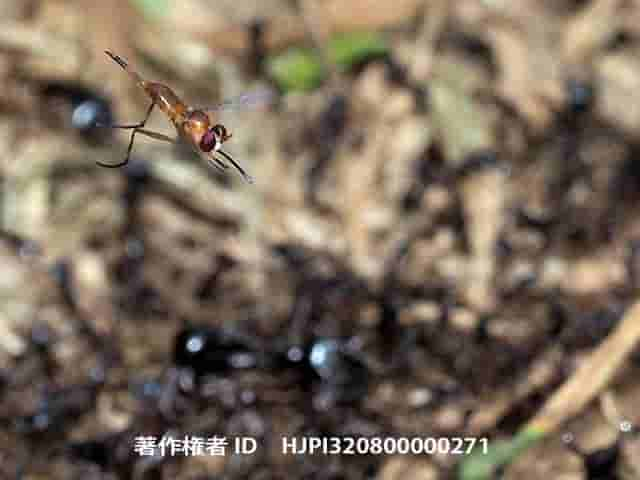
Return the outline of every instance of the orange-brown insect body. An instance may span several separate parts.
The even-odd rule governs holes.
[[[170,119],[179,135],[189,143],[204,158],[216,168],[224,170],[229,166],[213,155],[218,154],[235,167],[250,184],[254,181],[244,170],[229,154],[220,148],[222,143],[228,140],[232,136],[227,131],[225,127],[219,124],[212,127],[211,119],[205,110],[192,108],[188,106],[167,86],[158,82],[144,80],[123,58],[108,51],[104,52],[129,74],[138,86],[142,88],[152,101],[145,119],[137,125],[117,125],[112,128],[133,129],[125,161],[118,165],[108,165],[97,162],[103,166],[114,168],[126,164],[129,158],[135,134],[140,133],[159,140],[173,142],[170,138],[160,133],[147,130],[143,128],[155,105]]]
[[[141,81],[140,85],[156,105],[174,122],[182,120],[182,117],[186,111],[186,107],[183,101],[167,86],[159,83],[146,81]]]
[[[168,86],[155,82],[151,82],[142,80],[138,83],[155,104],[159,107],[161,111],[167,115],[181,135],[188,135],[195,144],[199,145],[203,136],[210,127],[211,122],[209,117],[205,112],[188,108],[182,100]]]

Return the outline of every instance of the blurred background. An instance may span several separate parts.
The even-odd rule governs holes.
[[[605,479],[640,478],[640,442],[637,437],[640,355],[633,353],[611,386],[542,442],[519,450],[508,465],[486,472],[464,468],[465,455],[282,455],[282,436],[479,437],[504,440],[516,435],[611,331],[636,298],[640,282],[639,165],[640,3],[620,0],[456,0],[267,0],[260,2],[217,0],[106,0],[100,1],[4,0],[0,10],[0,479],[415,479],[528,478]],[[145,78],[169,85],[188,105],[212,107],[228,99],[238,107],[217,111],[214,118],[233,134],[227,148],[256,180],[251,186],[232,170],[221,176],[188,149],[137,135],[128,165],[108,170],[95,162],[117,164],[125,158],[130,132],[96,127],[96,123],[133,124],[143,119],[150,101],[123,70],[103,53],[107,49],[125,58]],[[133,448],[140,436],[253,436],[259,445],[253,455],[141,456]],[[255,106],[235,101],[240,94],[272,90],[272,101]],[[145,127],[175,137],[172,125],[156,110]]]

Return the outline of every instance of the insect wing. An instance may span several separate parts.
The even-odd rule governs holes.
[[[226,112],[247,110],[256,109],[262,109],[267,107],[275,101],[275,94],[273,90],[266,88],[261,88],[246,93],[239,96],[230,98],[215,106],[202,108],[206,111],[217,112]]]

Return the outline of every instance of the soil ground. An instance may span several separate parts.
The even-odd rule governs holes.
[[[510,437],[522,427],[612,329],[637,296],[640,285],[640,225],[635,208],[640,200],[640,96],[640,4],[623,0],[375,2],[371,0],[232,2],[156,2],[34,0],[0,4],[0,205],[2,212],[0,300],[0,478],[169,479],[434,479],[455,478],[460,455],[283,455],[281,437]],[[145,114],[148,99],[103,52],[106,48],[128,59],[144,77],[167,84],[191,105],[211,105],[249,90],[275,87],[265,60],[292,47],[324,48],[332,34],[364,30],[383,34],[390,53],[366,59],[344,71],[326,62],[327,77],[308,92],[278,92],[267,107],[214,111],[233,136],[228,149],[256,180],[250,186],[232,169],[222,176],[190,151],[137,135],[129,165],[120,169],[100,168],[95,162],[119,163],[125,156],[130,132],[93,128],[82,119],[134,123]],[[634,354],[600,397],[543,443],[533,447],[500,472],[503,479],[591,479],[640,478],[637,436],[619,431],[622,420],[638,426],[640,356]],[[140,456],[133,451],[136,436],[255,437],[258,451],[250,455]],[[171,125],[156,111],[147,127],[173,136]]]

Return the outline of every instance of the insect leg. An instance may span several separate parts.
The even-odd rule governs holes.
[[[223,150],[220,149],[216,151],[230,162],[240,173],[243,177],[248,183],[254,183],[253,178],[233,159],[231,155]]]
[[[210,155],[206,157],[209,163],[209,164],[218,170],[223,172],[227,169],[230,168],[220,160],[214,156]]]
[[[152,102],[148,109],[145,117],[139,124],[133,125],[110,125],[111,128],[133,129],[131,134],[126,156],[124,160],[117,164],[108,164],[98,161],[95,162],[101,166],[107,168],[118,168],[127,164],[128,163],[134,140],[136,134],[146,123],[151,114],[156,103]]]
[[[127,164],[131,153],[135,135],[138,131],[138,129],[134,129],[130,137],[130,141],[128,146],[127,153],[125,158],[122,162],[115,164],[107,164],[99,161],[95,161],[98,165],[106,168],[118,168],[123,166]]]
[[[144,127],[147,121],[150,116],[152,111],[156,104],[152,102],[147,111],[145,118],[140,122],[136,124],[124,125],[113,124],[109,125],[102,124],[98,122],[96,125],[98,127],[110,128],[125,129],[133,129],[140,128]]]
[[[177,139],[172,138],[166,135],[156,132],[140,128],[138,128],[136,132],[157,140],[164,141],[170,143],[176,143]]]

